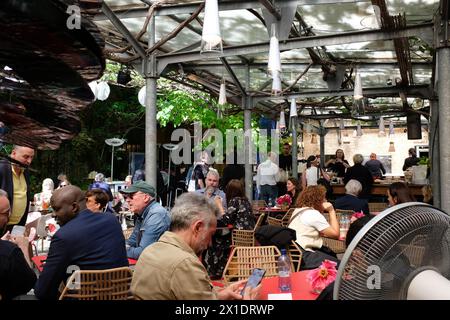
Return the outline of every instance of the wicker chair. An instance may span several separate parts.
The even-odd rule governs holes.
[[[276,246],[259,246],[255,247],[237,247],[233,248],[223,273],[224,282],[227,283],[247,279],[251,275],[253,268],[261,268],[266,270],[265,276],[269,277],[278,275],[277,266],[277,259],[281,254]]]
[[[128,240],[131,235],[133,232],[134,228],[129,228],[125,230],[123,230],[123,233],[125,240]]]
[[[337,254],[339,254],[344,253],[346,249],[345,240],[342,240],[334,239],[326,237],[322,237],[323,241],[323,245],[326,246],[332,250]],[[355,211],[351,210],[336,209],[336,216],[339,224],[340,219],[343,214],[351,216],[354,212]],[[323,213],[323,214],[328,222],[330,222],[328,213]]]
[[[232,232],[232,246],[235,247],[251,247],[255,246],[255,232],[257,228],[261,225],[265,215],[264,213],[259,216],[254,228],[255,229],[249,230],[233,229]]]
[[[132,299],[130,288],[132,277],[132,270],[128,267],[117,268],[104,270],[77,270],[70,276],[59,298],[61,300],[68,298],[82,300],[125,300]]]
[[[280,219],[273,217],[268,216],[267,218],[267,222],[270,226],[271,225],[286,227],[289,225],[291,217],[296,208],[292,208],[288,210],[284,216]]]
[[[296,272],[300,271],[300,267],[302,258],[302,252],[298,244],[293,240],[292,239],[291,243],[287,249],[287,252],[291,261],[293,271]]]
[[[380,212],[384,210],[388,207],[388,204],[383,202],[369,202],[368,204],[369,208],[369,212],[372,214],[374,212]]]

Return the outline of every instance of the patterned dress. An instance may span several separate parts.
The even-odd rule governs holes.
[[[230,253],[231,239],[231,232],[224,234],[221,232],[216,232],[212,239],[212,243],[206,252],[204,262],[206,268],[211,279],[219,279],[221,278]],[[249,201],[245,198],[236,197],[229,201],[227,211],[217,222],[218,227],[225,227],[229,225],[236,229],[251,230],[256,226],[255,218],[252,212],[252,207]]]

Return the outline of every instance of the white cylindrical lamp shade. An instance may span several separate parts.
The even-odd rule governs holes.
[[[225,105],[227,103],[226,92],[226,85],[224,81],[223,80],[220,86],[219,97],[218,104],[221,105]]]
[[[281,83],[280,73],[276,71],[272,71],[272,80],[273,78],[272,87],[272,95],[277,95],[281,93],[281,88],[282,90]]]
[[[359,100],[363,99],[362,85],[361,78],[359,72],[357,72],[355,76],[354,93],[354,98],[355,100]]]
[[[104,101],[105,100],[109,97],[110,92],[110,88],[107,82],[101,81],[103,82],[98,83],[97,90],[97,96],[98,100]]]
[[[297,107],[295,98],[293,98],[291,99],[290,112],[290,117],[294,117],[298,115],[297,112]]]
[[[222,39],[220,30],[219,15],[218,4],[218,0],[206,0],[205,3],[204,18],[202,34],[202,40],[201,51],[216,51],[221,50]]]

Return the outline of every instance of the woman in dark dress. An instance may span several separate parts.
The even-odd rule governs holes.
[[[236,229],[251,230],[255,228],[256,220],[253,214],[251,204],[245,195],[244,188],[240,180],[234,179],[228,183],[225,192],[227,201],[227,210],[224,210],[221,199],[216,198],[215,202],[222,214],[217,223],[218,230],[212,239],[212,244],[207,250],[205,257],[205,265],[211,279],[219,279],[221,278],[229,256],[231,244],[231,232],[220,228],[229,227]]]
[[[297,198],[301,191],[301,188],[298,179],[297,179],[293,177],[289,177],[286,184],[287,192],[287,194],[291,197],[292,201],[290,207],[291,208],[295,208],[296,206],[296,202]]]
[[[334,173],[335,172],[337,177],[344,177],[345,175],[346,169],[350,167],[350,166],[347,160],[345,160],[345,156],[343,150],[341,149],[337,149],[335,153],[335,157],[331,159],[326,162],[325,166],[327,169],[331,169]]]

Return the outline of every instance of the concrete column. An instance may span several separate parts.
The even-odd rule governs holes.
[[[146,72],[146,98],[145,103],[146,107],[145,120],[145,164],[146,182],[156,188],[157,188],[157,124],[156,116],[157,110],[157,83],[156,60],[156,56],[152,53],[148,58]],[[152,47],[155,43],[155,20],[152,16],[148,27],[149,47]]]
[[[292,176],[297,179],[298,179],[298,165],[297,156],[298,152],[297,131],[297,116],[293,117],[291,117],[292,131]]]
[[[439,105],[437,100],[430,100],[431,110],[430,124],[429,135],[429,148],[430,152],[429,154],[431,165],[430,183],[432,187],[433,193],[433,203],[435,207],[440,207],[441,196],[440,195],[440,166],[439,159],[440,155],[439,144],[439,134],[438,130],[439,126],[438,116],[439,112]]]
[[[438,116],[439,126],[439,148],[440,178],[440,195],[442,195],[440,203],[440,208],[448,214],[450,214],[450,145],[447,140],[450,135],[450,126],[448,125],[450,122],[450,92],[449,88],[450,80],[450,48],[441,48],[437,50],[438,60],[437,70],[438,80],[437,90],[439,101],[439,112]]]
[[[244,119],[244,125],[245,139],[244,143],[245,151],[245,193],[247,198],[251,201],[253,198],[253,177],[252,162],[251,164],[252,159],[250,151],[250,144],[252,143],[251,138],[251,111],[248,99],[249,98],[243,97]]]

